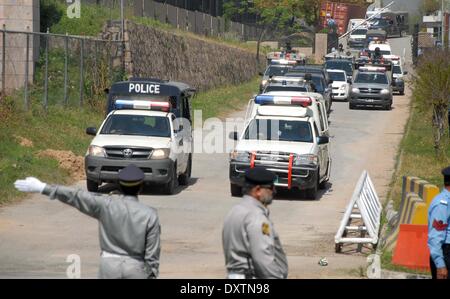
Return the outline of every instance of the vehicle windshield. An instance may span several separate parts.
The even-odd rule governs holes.
[[[332,69],[343,70],[346,72],[347,76],[352,76],[353,70],[352,63],[348,61],[326,61],[326,69]]]
[[[249,140],[254,140],[269,141],[267,140],[277,141],[298,142],[313,143],[313,135],[310,123],[303,121],[279,120],[272,119],[268,120],[264,119],[253,119],[248,126],[245,132],[244,139]]]
[[[357,29],[350,34],[352,35],[366,35],[367,33],[367,29]]]
[[[346,81],[345,77],[345,73],[343,72],[328,72],[329,76],[332,79],[330,80],[336,81],[340,81],[344,82]]]
[[[107,120],[100,134],[111,135],[123,135],[157,137],[171,137],[170,125],[167,117],[157,116],[129,115],[124,115],[112,114]]]
[[[389,25],[389,21],[386,19],[375,19],[372,21],[372,25],[375,26],[385,26]]]
[[[325,90],[325,86],[324,86],[322,78],[318,76],[312,76],[312,81],[316,90],[316,92],[321,93],[323,93]]]
[[[356,78],[355,83],[361,83],[384,84],[388,84],[388,80],[386,74],[384,73],[359,73]]]
[[[305,92],[309,92],[309,90],[304,86],[294,86],[290,85],[292,86],[269,86],[264,90],[264,94],[265,93],[277,91],[292,91]]]
[[[288,67],[271,66],[266,70],[265,75],[266,76],[282,76],[288,72],[289,68],[290,67]]]
[[[393,68],[393,73],[396,74],[402,74],[401,67],[398,65],[394,65]]]

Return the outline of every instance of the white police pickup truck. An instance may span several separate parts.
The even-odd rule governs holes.
[[[291,189],[296,188],[304,191],[307,198],[316,199],[319,188],[323,188],[330,177],[331,165],[331,159],[329,153],[329,137],[318,126],[318,121],[312,108],[317,102],[316,98],[305,95],[300,96],[260,95],[255,98],[252,116],[245,123],[245,129],[239,137],[236,131],[231,134],[233,138],[239,140],[236,148],[230,155],[229,177],[232,196],[241,196],[244,183],[244,174],[247,169],[260,166],[274,172],[277,176],[276,187]],[[327,121],[326,113],[320,115]]]
[[[145,174],[144,182],[162,186],[165,194],[173,194],[178,184],[187,185],[191,176],[192,162],[192,133],[189,119],[185,119],[179,116],[190,114],[186,107],[179,107],[179,103],[185,100],[178,101],[173,97],[161,94],[161,90],[167,89],[167,83],[145,84],[143,88],[134,89],[135,92],[130,93],[130,89],[123,94],[117,93],[111,97],[108,105],[111,111],[98,129],[92,127],[85,130],[87,134],[95,136],[88,149],[85,158],[85,169],[87,180],[87,189],[92,192],[98,192],[101,183],[116,183],[118,178],[118,172],[130,164],[134,164],[142,170]],[[120,82],[124,84],[137,84]]]

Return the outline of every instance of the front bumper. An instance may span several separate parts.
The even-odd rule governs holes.
[[[354,105],[365,105],[370,106],[387,105],[391,103],[392,103],[392,95],[388,94],[387,95],[381,94],[358,94],[352,93],[351,98],[349,102]]]
[[[365,48],[366,44],[366,40],[349,40],[348,42],[348,46],[351,48],[360,49]]]
[[[94,181],[98,183],[106,182],[113,183],[118,181],[118,174],[120,170],[131,164],[133,164],[140,168],[145,174],[144,182],[149,183],[164,184],[169,182],[172,177],[174,163],[171,159],[157,160],[134,160],[112,159],[100,157],[85,156],[85,170],[87,179]]]
[[[346,91],[334,90],[333,91],[332,96],[333,100],[347,100],[348,98],[348,93]]]
[[[312,168],[306,167],[292,167],[292,175],[290,187],[295,188],[300,190],[304,190],[314,188],[318,180],[318,167],[310,167]],[[230,182],[239,186],[244,186],[245,178],[245,171],[251,167],[249,163],[243,163],[234,161],[230,161],[229,174]],[[289,188],[288,169],[279,166],[267,164],[263,167],[273,172],[277,175],[277,180],[275,186],[282,188]]]

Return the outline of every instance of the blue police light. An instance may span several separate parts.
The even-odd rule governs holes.
[[[267,105],[274,104],[274,96],[260,95],[255,98],[255,104],[262,105]]]

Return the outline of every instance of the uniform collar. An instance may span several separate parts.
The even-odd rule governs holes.
[[[269,216],[269,211],[260,201],[253,197],[249,195],[244,195],[242,200],[254,206],[259,208],[263,211],[266,216]]]
[[[138,202],[138,197],[134,196],[130,196],[126,195],[122,198],[124,199],[133,201]]]
[[[443,190],[443,195],[447,197],[449,200],[450,198],[450,191],[448,191],[445,187]]]

